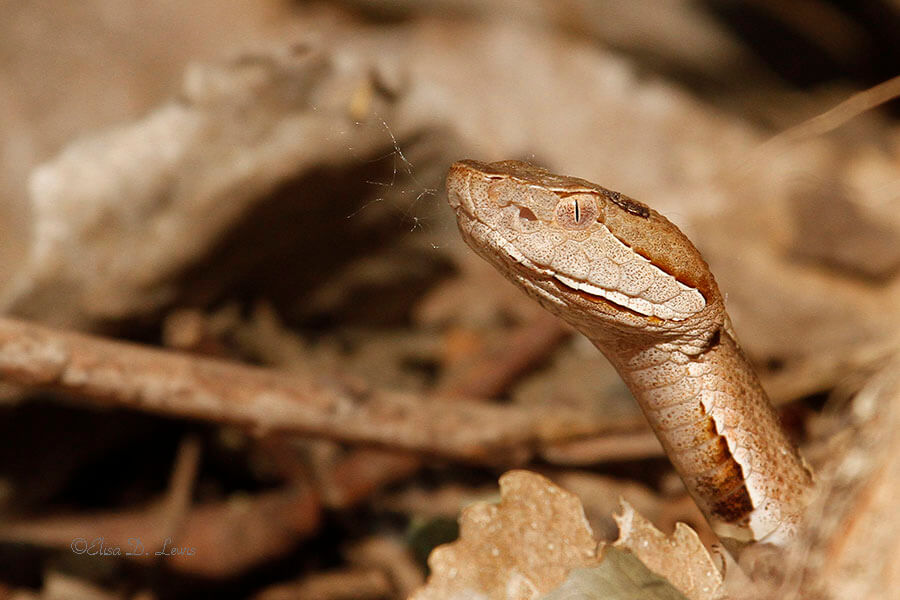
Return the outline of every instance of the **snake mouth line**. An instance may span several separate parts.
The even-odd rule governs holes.
[[[633,253],[638,261],[644,261],[662,277],[671,278],[681,291],[670,295],[664,302],[655,302],[639,295],[635,296],[617,289],[578,279],[569,275],[556,272],[552,268],[538,265],[526,257],[518,247],[492,225],[481,218],[474,206],[466,201],[466,194],[460,194],[460,202],[454,206],[458,221],[469,220],[490,231],[492,235],[475,234],[481,247],[493,247],[504,252],[510,261],[531,271],[531,275],[554,279],[563,284],[558,289],[611,308],[618,312],[641,318],[649,324],[656,325],[667,321],[680,322],[688,319],[707,305],[706,295],[696,287],[684,282],[676,275],[663,268],[601,224],[609,235],[624,249]],[[669,303],[673,298],[685,293],[692,294],[687,300],[682,299],[677,306]],[[512,201],[511,205],[521,211],[528,209]]]
[[[570,285],[569,281],[576,282],[558,273],[552,269],[541,267],[528,258],[507,239],[501,236],[491,244],[503,251],[510,261],[529,271],[532,275],[536,274],[542,279],[555,285],[559,290],[576,295],[597,304],[603,304],[619,312],[628,314],[654,325],[664,322],[666,320],[654,315],[644,313],[615,301],[614,297],[617,295],[626,296],[619,291],[593,286],[604,291],[604,295],[589,292]],[[478,221],[490,229],[488,224]]]
[[[634,310],[626,306],[621,305],[610,299],[603,296],[593,294],[572,287],[564,283],[554,276],[548,280],[560,288],[567,292],[575,294],[582,298],[598,304],[604,304],[618,311],[630,314],[638,318],[646,319],[650,323],[655,324],[662,323],[664,320],[653,315],[647,315]]]
[[[640,318],[649,324],[656,325],[665,322],[679,322],[689,318],[706,306],[706,296],[696,288],[681,282],[678,277],[659,267],[653,260],[649,259],[606,229],[607,233],[624,249],[636,256],[635,260],[644,261],[662,277],[670,277],[681,290],[671,295],[663,302],[654,302],[642,296],[630,294],[618,289],[583,280],[556,271],[552,268],[539,265],[532,260],[500,231],[480,217],[477,210],[466,201],[466,194],[460,194],[460,201],[454,207],[459,222],[467,221],[479,224],[479,228],[460,227],[468,231],[477,240],[475,247],[496,249],[511,263],[527,270],[532,277],[551,278],[564,284],[559,290],[574,294],[598,304],[603,303],[617,312]],[[669,302],[685,293],[692,294],[687,300],[682,299],[676,307]],[[510,204],[521,211],[524,207],[515,203]],[[491,253],[486,252],[485,257],[491,260]],[[493,259],[499,258],[495,253]]]

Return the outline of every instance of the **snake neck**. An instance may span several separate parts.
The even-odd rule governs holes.
[[[447,178],[448,198],[468,244],[526,292],[588,336],[613,363],[631,389],[687,487],[720,537],[734,540],[786,542],[791,536],[806,505],[812,477],[787,436],[750,366],[732,337],[723,300],[708,266],[694,246],[675,225],[650,208],[626,196],[581,179],[558,175],[526,163],[507,161],[488,164],[470,160],[453,163]]]
[[[708,348],[699,353],[681,351],[677,344],[656,344],[612,343],[607,339],[591,339],[612,362],[632,392],[687,488],[719,536],[741,542],[761,541],[784,544],[793,536],[806,505],[812,482],[811,475],[795,447],[783,431],[779,419],[745,356],[729,333],[723,329],[712,339]]]

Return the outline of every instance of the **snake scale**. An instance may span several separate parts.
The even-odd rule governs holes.
[[[466,160],[453,163],[447,178],[448,200],[455,212],[461,234],[470,247],[541,304],[579,330],[610,360],[630,389],[691,495],[721,539],[742,544],[756,541],[784,545],[795,535],[813,485],[812,474],[783,429],[749,362],[735,340],[720,291],[704,259],[685,235],[663,216],[642,203],[582,179],[558,175],[520,161],[489,163]]]

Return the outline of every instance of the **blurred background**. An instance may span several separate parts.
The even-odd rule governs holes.
[[[897,517],[860,503],[859,480],[893,498],[893,476],[870,480],[871,473],[896,473],[898,442],[891,434],[900,307],[900,102],[900,4],[896,0],[694,1],[385,0],[177,2],[0,0],[0,309],[9,317],[188,354],[248,363],[337,390],[367,389],[457,407],[461,440],[473,430],[488,431],[496,413],[528,424],[530,436],[482,454],[404,439],[404,430],[432,427],[413,403],[393,430],[266,435],[229,416],[200,418],[172,406],[149,408],[128,403],[128,381],[112,384],[106,400],[7,381],[0,391],[0,598],[216,597],[404,598],[424,583],[428,551],[455,538],[457,511],[474,500],[495,498],[498,474],[524,465],[580,496],[597,540],[615,540],[614,512],[621,495],[665,532],[684,520],[713,540],[615,373],[596,350],[507,283],[461,243],[442,185],[454,159],[525,160],[626,193],[654,207],[682,228],[704,254],[723,289],[736,331],[790,430],[825,473],[840,451],[868,442],[850,477],[834,485],[833,512],[808,543],[830,551],[797,567],[810,587],[837,597],[887,597],[900,572],[882,559],[896,549]],[[198,552],[169,561],[90,556],[71,547],[72,539],[105,537],[112,546],[163,532]],[[0,333],[10,363],[21,348]],[[870,516],[847,526],[848,513]]]

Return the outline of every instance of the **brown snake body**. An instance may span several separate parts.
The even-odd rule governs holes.
[[[523,162],[509,161],[489,164],[462,160],[451,167],[447,181],[448,195],[464,239],[474,250],[547,308],[580,330],[606,355],[630,388],[687,488],[720,538],[742,542],[763,541],[782,545],[793,537],[812,488],[812,475],[781,427],[778,418],[749,363],[734,339],[721,295],[705,260],[675,225],[642,203],[584,180],[554,174]]]

